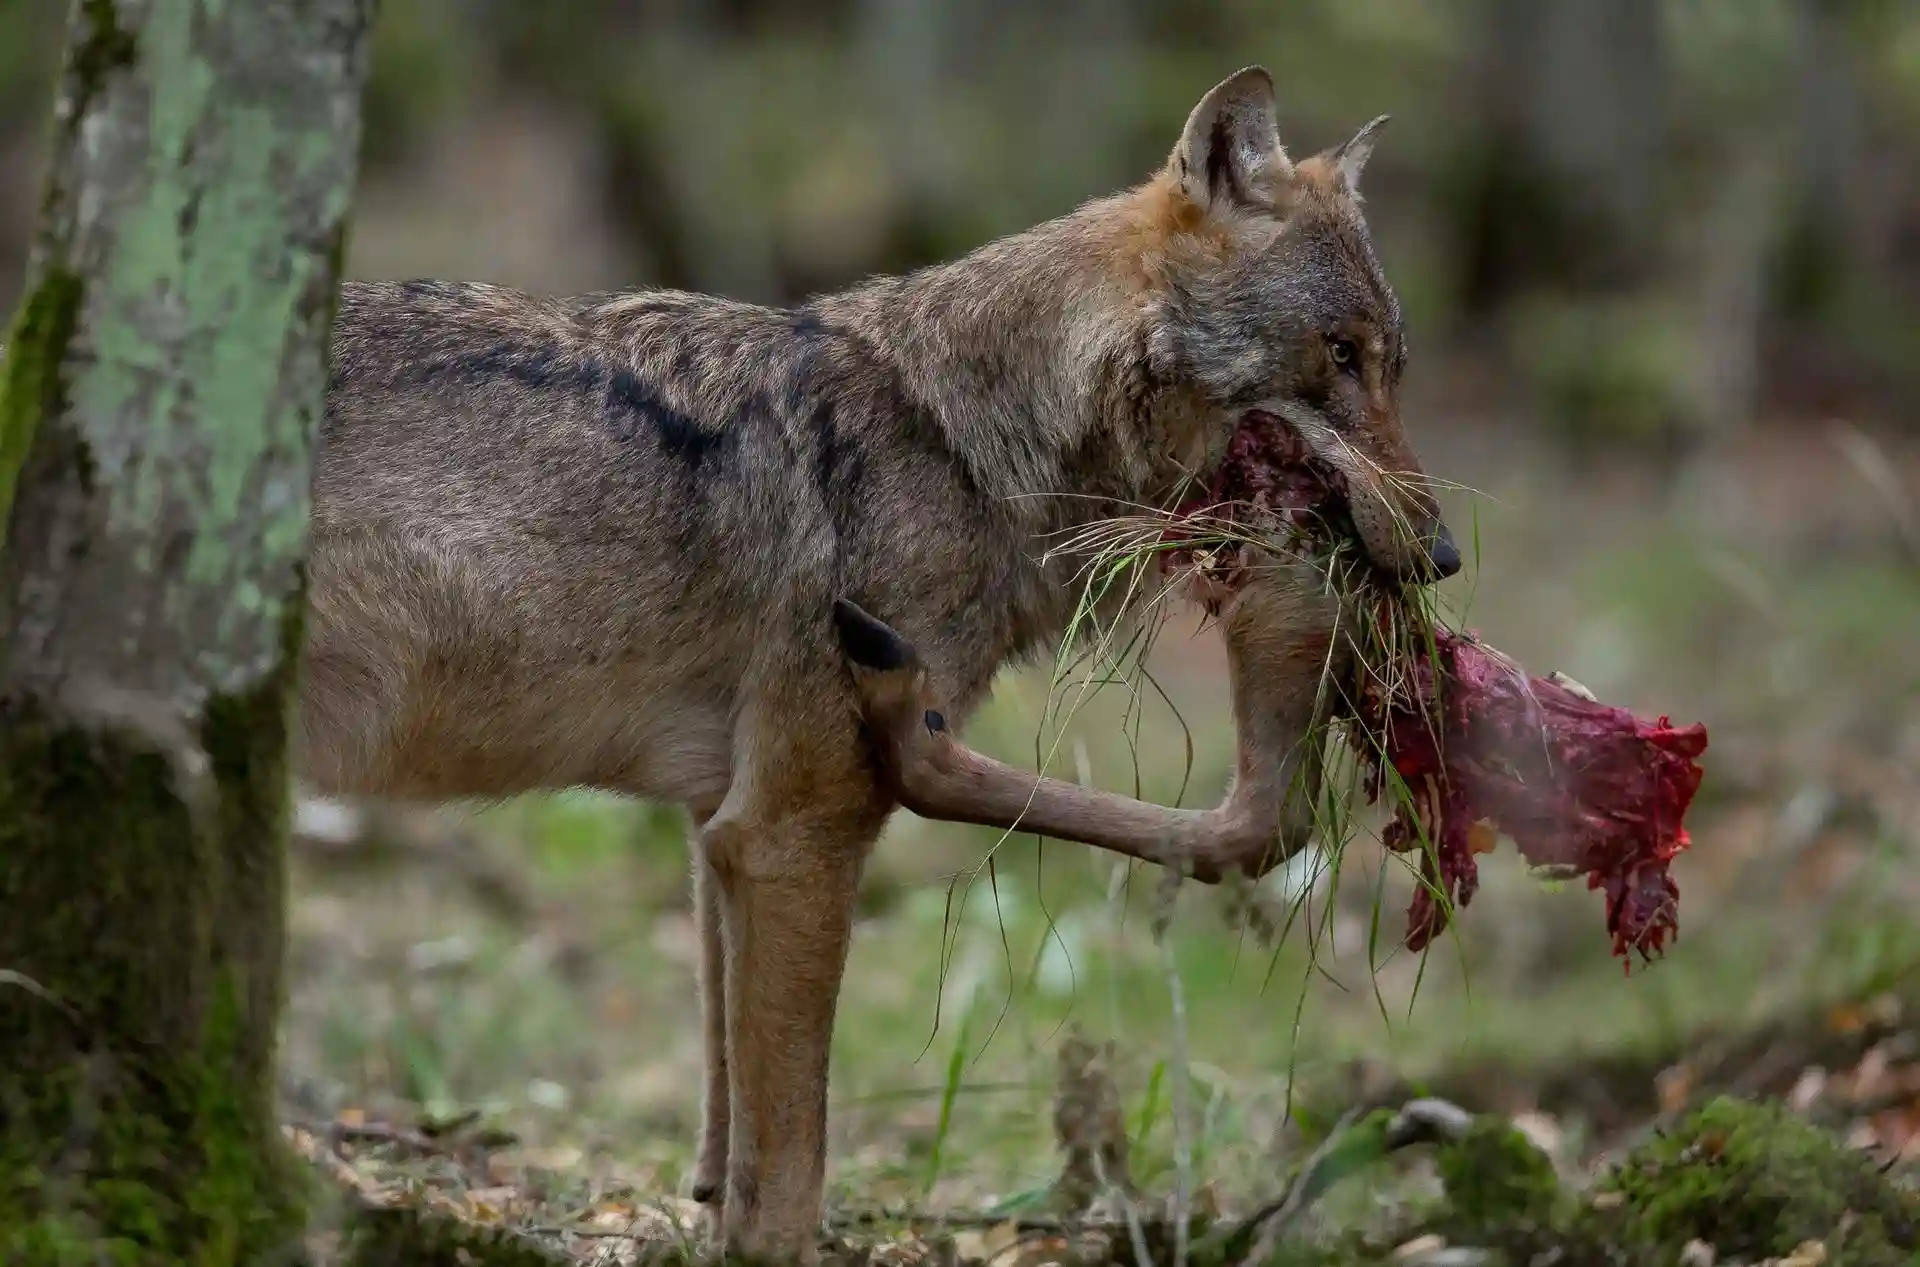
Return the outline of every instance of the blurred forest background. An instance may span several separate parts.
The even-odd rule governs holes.
[[[1680,883],[1682,938],[1665,962],[1625,980],[1608,954],[1597,896],[1528,878],[1508,850],[1483,860],[1484,891],[1426,963],[1393,949],[1409,885],[1365,838],[1332,874],[1283,873],[1257,901],[1185,895],[1173,937],[1186,1017],[1178,1027],[1148,923],[1154,885],[1080,849],[1013,839],[980,871],[991,834],[900,818],[876,857],[836,1044],[831,1198],[971,1203],[1047,1182],[1054,1055],[1067,1021],[1114,1041],[1137,1178],[1152,1185],[1173,1165],[1168,1080],[1184,1068],[1195,1089],[1196,1172],[1224,1190],[1258,1189],[1271,1160],[1362,1089],[1412,1077],[1516,1114],[1580,1157],[1713,1081],[1796,1096],[1873,1147],[1920,1159],[1920,1080],[1902,1096],[1805,1089],[1805,1074],[1859,1058],[1829,1049],[1868,1013],[1912,1036],[1920,994],[1920,252],[1920,4],[1880,0],[383,0],[348,275],[473,277],[554,292],[674,285],[773,303],[950,257],[1149,175],[1200,93],[1242,64],[1267,64],[1281,88],[1281,137],[1298,158],[1391,113],[1364,190],[1381,257],[1405,304],[1413,353],[1404,411],[1429,473],[1472,489],[1445,498],[1475,557],[1450,587],[1466,622],[1539,673],[1562,668],[1611,701],[1708,725],[1713,740]],[[674,814],[584,795],[376,819],[383,850],[338,807],[310,805],[302,818],[286,1055],[289,1101],[313,1115],[483,1111],[553,1157],[590,1158],[648,1191],[682,1187],[697,1118],[698,1041],[681,825]],[[1170,801],[1212,803],[1232,756],[1214,640],[1172,637],[1154,667],[1179,712],[1100,697],[1067,727],[1052,768]],[[65,4],[9,0],[0,9],[0,308],[12,309],[25,265]],[[1044,673],[1011,679],[970,733],[979,745],[1031,763],[1060,718]],[[1258,935],[1291,901],[1300,914],[1276,950]]]

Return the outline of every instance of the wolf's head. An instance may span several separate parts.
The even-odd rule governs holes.
[[[1281,145],[1276,123],[1273,81],[1266,70],[1252,66],[1214,87],[1194,108],[1164,170],[1146,193],[1158,202],[1162,253],[1152,306],[1151,357],[1158,372],[1195,386],[1206,406],[1209,453],[1218,456],[1232,430],[1254,411],[1267,412],[1292,426],[1313,453],[1345,483],[1355,528],[1376,568],[1412,580],[1433,580],[1457,573],[1461,559],[1403,429],[1397,398],[1407,353],[1399,304],[1377,261],[1361,209],[1358,182],[1384,118],[1369,123],[1344,144],[1293,164]]]

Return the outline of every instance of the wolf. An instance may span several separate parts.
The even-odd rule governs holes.
[[[810,1257],[821,1214],[829,1046],[862,860],[896,807],[981,822],[1007,819],[1006,770],[976,765],[954,737],[1003,667],[1053,647],[1074,612],[1070,567],[1034,543],[1113,514],[1167,504],[1220,462],[1236,426],[1253,410],[1285,420],[1341,479],[1366,557],[1385,575],[1422,585],[1456,572],[1460,559],[1402,428],[1397,400],[1406,357],[1401,313],[1372,248],[1357,187],[1381,121],[1296,164],[1279,142],[1272,76],[1252,66],[1215,85],[1193,108],[1163,168],[1139,185],[945,263],[778,309],[665,289],[554,298],[469,282],[348,282],[341,287],[315,471],[304,673],[295,739],[297,777],[325,794],[441,801],[585,786],[682,806],[690,817],[707,1069],[694,1190],[730,1250]],[[1242,722],[1239,810],[1204,821],[1142,802],[1055,788],[1040,829],[1208,874],[1262,871],[1305,840],[1305,816],[1272,803],[1296,740],[1314,718],[1315,642],[1336,618],[1309,578],[1279,569],[1267,591],[1265,624],[1239,622],[1264,703]],[[920,752],[914,724],[944,745]]]

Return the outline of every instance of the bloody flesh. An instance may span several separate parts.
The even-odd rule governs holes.
[[[1174,513],[1184,519],[1200,515],[1238,525],[1256,525],[1294,538],[1338,536],[1343,530],[1345,500],[1340,479],[1316,460],[1298,434],[1280,418],[1254,410],[1237,429],[1213,478]]]
[[[1446,927],[1448,904],[1466,905],[1477,887],[1476,853],[1491,849],[1496,832],[1510,837],[1531,865],[1586,874],[1589,888],[1603,889],[1614,954],[1652,958],[1677,931],[1678,889],[1667,866],[1690,843],[1682,821],[1704,773],[1696,761],[1708,745],[1704,726],[1672,727],[1664,716],[1647,723],[1626,709],[1597,703],[1553,681],[1528,675],[1473,638],[1439,628],[1431,654],[1404,668],[1408,683],[1389,698],[1361,698],[1362,751],[1383,750],[1406,794],[1383,839],[1390,849],[1421,851],[1423,880],[1409,912],[1408,947],[1419,950]],[[1368,794],[1377,799],[1389,778],[1384,764],[1376,761],[1370,772]]]
[[[1374,801],[1394,782],[1400,808],[1382,838],[1389,848],[1422,852],[1422,883],[1411,904],[1406,945],[1419,951],[1446,927],[1451,907],[1467,905],[1479,884],[1476,857],[1507,835],[1531,865],[1587,875],[1589,888],[1603,890],[1614,954],[1652,958],[1677,931],[1678,890],[1667,867],[1690,842],[1682,821],[1704,773],[1696,761],[1708,745],[1704,725],[1674,728],[1664,716],[1653,722],[1525,672],[1473,637],[1435,627],[1431,645],[1407,653],[1405,663],[1363,672],[1352,739],[1367,768],[1367,793]],[[1246,417],[1212,482],[1180,510],[1299,536],[1339,533],[1346,516],[1344,490],[1312,457],[1290,426],[1258,411]],[[1397,601],[1389,588],[1377,601]]]

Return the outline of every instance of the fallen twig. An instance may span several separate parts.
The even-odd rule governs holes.
[[[1429,1097],[1408,1101],[1387,1126],[1386,1139],[1388,1150],[1395,1151],[1423,1142],[1456,1142],[1464,1137],[1473,1124],[1474,1115],[1447,1100]]]
[[[307,1132],[337,1150],[342,1144],[394,1145],[416,1156],[457,1156],[470,1149],[504,1146],[512,1142],[512,1137],[475,1136],[456,1130],[426,1131],[394,1124],[373,1122],[349,1123],[334,1121],[295,1120],[289,1124]]]
[[[56,1010],[77,1029],[85,1031],[87,1027],[84,1019],[76,1008],[58,994],[27,975],[8,969],[0,969],[0,986],[16,988],[32,996]]]
[[[1204,1239],[1206,1256],[1252,1265],[1271,1259],[1283,1236],[1302,1213],[1340,1177],[1344,1169],[1334,1164],[1343,1146],[1352,1143],[1353,1124],[1361,1117],[1359,1109],[1347,1112],[1305,1162],[1295,1180],[1283,1194],[1230,1227]],[[1409,1101],[1384,1125],[1379,1146],[1381,1156],[1421,1143],[1461,1139],[1474,1120],[1471,1114],[1447,1101],[1427,1098]]]
[[[1253,1246],[1242,1261],[1249,1264],[1263,1263],[1271,1257],[1286,1229],[1324,1188],[1328,1161],[1360,1114],[1359,1109],[1349,1109],[1304,1163],[1298,1177],[1280,1197],[1244,1220],[1222,1238],[1222,1249],[1233,1250],[1249,1238]]]

